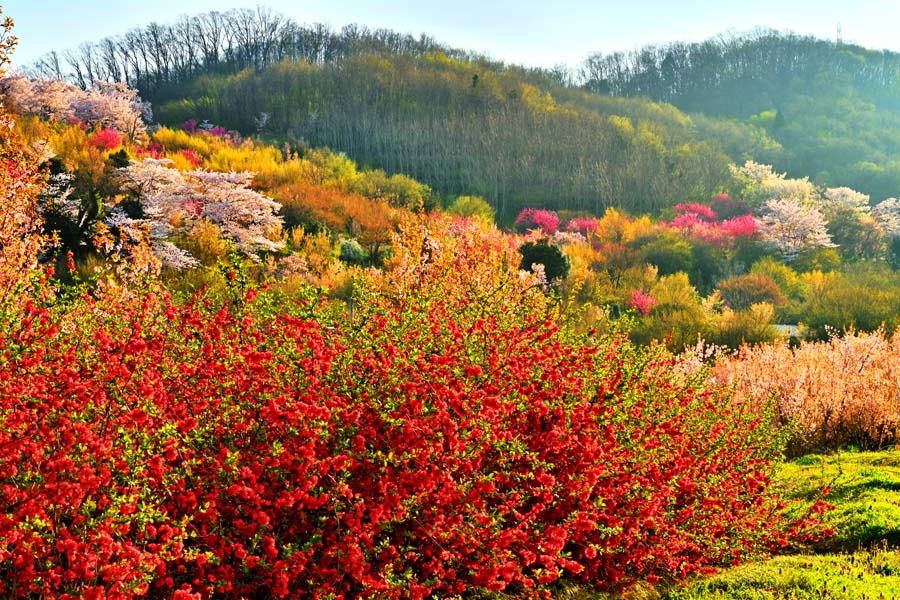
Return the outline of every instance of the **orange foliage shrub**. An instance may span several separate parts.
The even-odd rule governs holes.
[[[37,207],[37,196],[45,178],[34,165],[36,161],[14,129],[12,119],[0,106],[0,303],[4,303],[12,298],[17,289],[26,282],[31,270],[37,266],[37,256],[46,243],[41,231],[41,223]]]
[[[900,429],[900,333],[889,338],[879,331],[872,333],[852,333],[823,342],[805,342],[793,350],[785,342],[742,349],[738,355],[719,359],[713,370],[714,377],[723,384],[736,386],[736,397],[747,397],[761,412],[770,398],[774,398],[777,422],[782,426],[793,424],[795,428],[787,447],[792,455],[853,445],[863,448],[876,448],[896,443]]]
[[[316,224],[324,227],[335,233],[345,233],[357,239],[369,254],[371,259],[377,262],[390,241],[400,209],[391,208],[386,201],[373,200],[360,195],[320,186],[297,183],[277,188],[272,194],[281,203],[287,226],[303,224]]]

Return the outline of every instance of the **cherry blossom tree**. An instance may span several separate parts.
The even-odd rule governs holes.
[[[889,198],[877,204],[872,210],[871,214],[883,229],[888,236],[892,237],[900,237],[900,201],[896,198]]]
[[[862,213],[866,213],[870,212],[870,197],[864,194],[847,187],[839,187],[825,189],[821,203],[823,207],[826,211],[831,208],[838,209],[850,209]]]
[[[233,242],[237,250],[254,260],[260,260],[259,251],[275,252],[285,247],[280,238],[282,220],[277,213],[281,206],[270,198],[251,189],[253,174],[248,172],[216,172],[199,169],[182,173],[170,167],[172,160],[146,158],[120,170],[125,188],[130,190],[138,197],[153,245],[154,252],[164,265],[171,268],[182,268],[196,264],[195,259],[187,252],[176,247],[167,238],[188,232],[198,221],[204,220],[216,225],[225,237]],[[115,213],[116,226],[135,225],[122,221],[124,214]]]
[[[748,161],[741,167],[731,167],[732,175],[741,189],[740,193],[743,200],[752,207],[757,209],[765,205],[769,200],[782,199],[796,199],[802,202],[817,202],[820,197],[819,189],[807,178],[797,179],[786,178],[786,174],[775,172],[772,166],[760,164],[753,161]]]
[[[762,216],[756,221],[762,240],[777,249],[786,263],[794,260],[800,252],[820,247],[835,247],[827,230],[825,218],[818,209],[796,198],[771,199],[764,204]]]
[[[19,113],[39,115],[43,118],[60,121],[76,119],[97,127],[114,129],[140,141],[146,139],[146,122],[153,118],[149,103],[142,101],[135,90],[122,83],[97,81],[91,89],[86,90],[57,79],[47,78],[32,79],[20,73],[0,77],[0,87],[13,108]]]

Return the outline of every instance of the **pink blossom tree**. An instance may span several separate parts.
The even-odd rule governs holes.
[[[141,101],[137,91],[120,82],[95,82],[94,87],[86,91],[74,85],[52,78],[30,78],[20,73],[6,75],[0,79],[0,86],[14,109],[20,113],[37,115],[43,118],[61,121],[79,120],[103,128],[111,128],[124,133],[134,140],[141,141],[146,139],[146,122],[153,118],[149,103]]]
[[[543,209],[524,209],[519,214],[515,221],[515,225],[526,230],[539,230],[546,235],[551,235],[559,229],[560,220],[558,216],[555,212]]]

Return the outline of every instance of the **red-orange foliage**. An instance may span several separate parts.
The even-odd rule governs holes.
[[[391,234],[394,230],[398,214],[403,210],[390,207],[386,201],[373,200],[357,194],[344,192],[333,188],[297,183],[276,188],[272,194],[282,205],[287,225],[312,224],[323,226],[335,233],[345,233],[357,239],[375,261],[389,243]]]

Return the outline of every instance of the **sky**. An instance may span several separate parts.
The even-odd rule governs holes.
[[[679,40],[697,41],[728,32],[743,32],[759,26],[835,39],[840,25],[843,40],[876,49],[900,50],[900,36],[897,31],[900,4],[883,0],[614,0],[261,0],[143,0],[0,0],[4,15],[13,17],[20,45],[13,56],[13,66],[25,66],[48,51],[73,49],[83,42],[117,35],[152,22],[171,23],[179,16],[262,4],[301,23],[326,23],[337,29],[350,22],[417,35],[425,32],[441,42],[481,53],[505,62],[541,67],[563,64],[574,67],[592,52],[628,51],[647,45]]]

